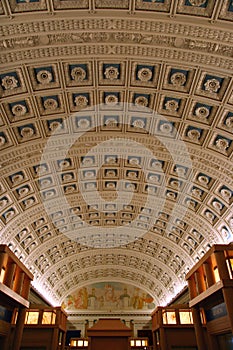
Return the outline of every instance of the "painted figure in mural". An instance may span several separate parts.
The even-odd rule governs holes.
[[[110,284],[106,284],[105,287],[105,293],[104,291],[105,301],[109,304],[111,302],[115,302],[114,289],[114,287]]]
[[[124,293],[120,295],[121,305],[123,309],[125,308],[129,308],[130,304],[130,297],[127,291],[127,288],[124,288]]]
[[[131,304],[134,309],[140,309],[140,301],[139,292],[139,288],[135,288],[135,291],[133,296],[131,300]]]
[[[76,309],[81,309],[83,305],[83,287],[81,290],[80,288],[75,296],[74,303]]]
[[[64,309],[68,309],[72,308],[72,307],[74,304],[74,299],[72,295],[68,295],[66,299],[66,302],[64,302]]]
[[[92,290],[91,294],[88,295],[88,305],[90,309],[94,309],[96,308],[96,304],[97,298],[95,294],[95,288],[92,288]]]
[[[85,287],[83,288],[82,301],[82,307],[83,309],[87,309],[88,305],[88,295],[87,288]]]

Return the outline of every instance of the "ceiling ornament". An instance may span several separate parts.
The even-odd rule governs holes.
[[[88,100],[86,96],[82,95],[79,95],[75,97],[74,101],[76,105],[76,106],[80,106],[84,107],[88,105]]]
[[[171,83],[174,85],[183,86],[185,84],[186,80],[186,75],[184,73],[178,72],[173,74],[172,74],[171,78],[169,79],[171,79]]]
[[[20,132],[20,133],[23,138],[29,138],[33,136],[35,132],[33,128],[29,126],[25,126],[27,127],[23,127]]]
[[[165,106],[166,110],[167,110],[171,112],[176,112],[178,110],[179,106],[179,105],[178,101],[174,100],[175,99],[172,99],[168,100],[165,104]]]
[[[39,83],[44,84],[48,84],[52,81],[53,77],[50,71],[45,70],[41,70],[37,73],[36,77]]]
[[[111,67],[107,67],[105,70],[104,74],[106,78],[106,79],[113,80],[118,79],[119,73],[119,71],[117,67],[109,66]]]
[[[6,90],[10,90],[14,89],[18,87],[18,80],[13,76],[6,76],[2,78],[2,85]]]
[[[23,105],[21,104],[15,104],[12,108],[12,112],[16,117],[20,117],[24,116],[27,112],[27,108]]]
[[[219,81],[216,79],[209,79],[211,80],[207,80],[204,85],[205,86],[205,90],[213,93],[219,92],[217,91],[219,90],[221,86]]]
[[[110,94],[106,96],[105,99],[105,103],[108,105],[116,105],[118,102],[118,98],[117,96],[113,94]]]
[[[45,109],[48,110],[56,110],[57,106],[58,108],[58,103],[56,99],[52,98],[48,98],[46,99],[45,99],[43,104]]]
[[[72,79],[73,79],[78,82],[81,82],[86,79],[86,71],[81,67],[74,67],[73,69],[72,67],[71,74],[70,72]]]
[[[146,67],[144,68],[139,69],[138,73],[137,74],[139,80],[145,82],[147,82],[151,80],[153,72],[152,74],[152,70]]]
[[[6,138],[2,135],[0,135],[0,146],[2,146],[7,142]]]
[[[195,111],[195,115],[199,118],[201,119],[205,119],[209,116],[210,112],[208,108],[203,106],[202,107],[198,107]]]

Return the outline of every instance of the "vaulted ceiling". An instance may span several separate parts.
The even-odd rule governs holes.
[[[232,164],[233,100],[233,2],[227,0],[18,0],[1,0],[0,5],[0,176],[0,243],[7,243],[34,275],[34,287],[52,302],[58,304],[75,289],[99,281],[117,281],[136,285],[151,294],[157,304],[164,304],[173,298],[185,285],[185,275],[190,268],[214,243],[228,243],[232,241],[233,216],[232,210],[233,192]]]

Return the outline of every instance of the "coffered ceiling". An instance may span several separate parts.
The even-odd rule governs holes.
[[[232,165],[233,133],[233,32],[232,28],[233,2],[228,0],[27,0],[1,0],[0,5],[0,214],[1,243],[7,243],[34,275],[34,287],[53,303],[58,304],[77,288],[100,281],[116,281],[138,286],[152,295],[156,304],[164,304],[173,298],[185,285],[185,274],[214,243],[228,243],[232,241],[233,216],[232,210],[233,192]]]

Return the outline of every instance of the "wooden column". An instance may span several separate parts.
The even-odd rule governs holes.
[[[215,279],[214,276],[212,263],[209,261],[205,262],[204,262],[203,266],[206,276],[208,287],[208,288],[214,284],[215,283]]]
[[[25,277],[23,283],[21,294],[21,296],[27,300],[28,300],[29,293],[30,289],[30,282],[31,282],[29,278],[25,275]]]
[[[18,311],[17,321],[16,323],[14,335],[13,346],[12,350],[20,350],[21,340],[22,342],[22,337],[24,326],[26,312],[26,308],[20,308]]]
[[[230,278],[229,273],[226,262],[226,257],[225,259],[224,251],[217,251],[214,253],[218,269],[220,279],[222,280],[224,279],[228,279]]]
[[[156,331],[154,331],[152,332],[153,342],[153,346],[154,344],[153,348],[156,350],[158,349],[157,344]]]
[[[25,273],[18,268],[16,270],[15,279],[14,283],[13,290],[20,295],[21,293],[22,288],[24,280],[25,274]]]
[[[64,349],[65,347],[65,340],[66,336],[65,338],[66,333],[62,331],[61,347],[59,348]]]
[[[198,349],[199,350],[206,350],[206,346],[205,342],[203,329],[202,325],[201,320],[199,309],[198,307],[193,307],[192,310],[194,325],[196,338]]]
[[[160,349],[163,350],[167,350],[167,345],[166,338],[165,329],[162,327],[159,328],[160,345]]]
[[[188,285],[189,289],[190,299],[191,300],[197,296],[197,294],[196,283],[193,274],[188,280]]]
[[[195,272],[195,276],[198,290],[199,294],[203,292],[206,288],[204,278],[204,274],[202,268],[200,268]]]
[[[12,288],[13,280],[16,268],[16,263],[10,262],[12,263],[7,264],[5,272],[5,274],[4,278],[3,283],[10,288]]]
[[[57,327],[53,329],[52,343],[51,346],[50,350],[57,350],[58,346],[59,334],[59,330]]]
[[[208,343],[208,349],[211,350],[219,350],[219,347],[217,343],[216,337],[212,334],[211,335],[208,331],[207,335]]]
[[[0,272],[2,268],[6,266],[7,262],[7,260],[8,256],[6,252],[0,252]]]
[[[11,349],[11,332],[9,328],[9,331],[7,333],[4,337],[4,338],[1,350],[7,350]]]
[[[232,334],[233,332],[233,288],[231,287],[224,287],[222,290],[224,299],[226,306],[230,322]]]

